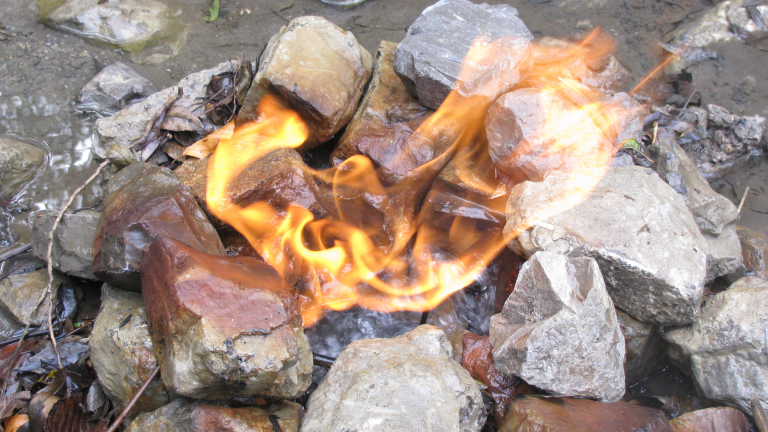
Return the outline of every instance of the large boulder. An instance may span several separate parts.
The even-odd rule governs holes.
[[[740,409],[745,412],[751,412],[751,401],[757,400],[768,409],[768,387],[764,385],[768,378],[768,331],[768,281],[748,276],[736,282],[727,290],[716,295],[706,303],[701,312],[692,325],[670,331],[666,337],[670,345],[670,356],[678,361],[689,362],[698,387],[705,397]]]
[[[549,252],[537,252],[523,265],[513,291],[506,301],[502,313],[491,317],[490,337],[495,367],[505,374],[518,376],[530,384],[542,389],[563,395],[591,397],[610,402],[618,401],[625,392],[625,379],[623,366],[625,352],[624,339],[617,320],[614,308],[595,260],[591,258],[573,258]]]
[[[479,389],[469,373],[451,358],[451,348],[442,331],[432,326],[423,325],[404,335],[389,339],[365,339],[356,341],[349,345],[336,360],[324,380],[310,397],[307,407],[307,412],[301,427],[301,432],[318,432],[348,430],[363,432],[389,430],[406,432],[432,430],[436,431],[479,432],[485,422],[485,410]]]
[[[18,323],[24,325],[39,326],[47,321],[47,312],[50,298],[47,293],[39,308],[35,309],[39,300],[46,290],[48,279],[47,270],[43,268],[35,271],[27,272],[22,272],[8,276],[0,280],[0,307],[6,312]],[[61,285],[68,279],[54,270],[52,284],[52,293],[56,295]],[[55,310],[53,316],[56,317]]]
[[[670,422],[674,432],[750,432],[750,424],[745,414],[735,409],[727,407],[717,407],[694,411],[673,419]]]
[[[116,62],[105,67],[83,86],[78,96],[77,103],[78,109],[96,112],[103,115],[111,115],[137,101],[145,98],[156,91],[154,84],[123,62]]]
[[[256,119],[258,102],[268,93],[276,94],[296,110],[309,126],[310,135],[304,145],[311,148],[327,141],[346,125],[354,114],[367,82],[371,75],[372,57],[359,43],[351,32],[347,32],[322,17],[307,16],[294,19],[271,38],[261,56],[258,70],[239,116],[239,122]]]
[[[302,394],[310,384],[312,371],[312,356],[304,332],[298,302],[273,268],[253,258],[217,256],[205,253],[165,237],[157,237],[143,257],[141,269],[143,292],[155,353],[161,365],[162,377],[167,388],[174,393],[195,398],[216,399],[256,395],[273,398],[295,398]]]
[[[528,227],[508,244],[518,254],[530,256],[537,251],[544,250],[576,256],[590,256],[596,259],[614,304],[638,320],[659,325],[682,325],[692,322],[699,309],[707,270],[708,247],[683,199],[651,170],[635,166],[610,169],[585,202],[543,220],[541,215],[551,211],[551,202],[571,191],[562,191],[568,181],[566,174],[552,173],[540,182],[523,182],[511,190],[507,206],[507,223],[504,230],[507,235]]]
[[[433,112],[420,104],[408,91],[395,73],[393,65],[398,44],[392,42],[382,41],[375,56],[373,74],[367,92],[361,101],[357,111],[347,127],[331,157],[333,164],[337,165],[352,156],[358,154],[366,156],[378,166],[384,165],[399,152],[405,142],[419,126]]]
[[[92,251],[96,233],[96,229],[100,216],[99,212],[91,210],[85,210],[74,213],[68,213],[64,214],[53,236],[53,243],[51,253],[51,260],[53,267],[65,274],[91,280],[97,280],[92,270],[93,255]],[[48,239],[51,229],[58,214],[59,210],[50,210],[37,213],[31,218],[33,222],[32,232],[34,241],[33,246],[33,253],[36,258],[47,260]]]
[[[149,332],[143,297],[139,294],[117,289],[104,284],[102,288],[101,307],[89,339],[90,354],[94,369],[105,392],[117,407],[126,407],[150,375],[157,362]],[[157,409],[169,402],[169,396],[161,379],[157,376],[136,403],[128,415],[133,416],[139,413]]]
[[[223,246],[216,232],[190,194],[169,169],[140,162],[136,162],[125,168],[112,178],[108,186],[109,193],[105,199],[93,246],[93,272],[100,279],[114,286],[131,291],[141,291],[140,263],[145,249],[155,236],[162,235],[175,239],[198,250],[220,255],[224,254]]]
[[[657,326],[640,322],[617,308],[616,314],[625,342],[625,360],[624,364],[625,378],[628,385],[635,384],[663,365],[666,359],[664,352],[666,347],[665,342]]]
[[[491,41],[506,37],[518,38],[530,41],[533,36],[519,17],[516,9],[507,5],[492,6],[485,4],[478,5],[466,0],[442,0],[425,9],[409,28],[405,37],[398,47],[394,64],[395,72],[401,77],[406,88],[426,107],[437,109],[453,88],[454,84],[459,77],[462,62],[475,40],[482,36]]]
[[[39,168],[46,161],[46,154],[44,150],[26,143],[4,136],[0,136],[0,197],[9,196],[11,197],[17,193],[20,187],[34,178]]]

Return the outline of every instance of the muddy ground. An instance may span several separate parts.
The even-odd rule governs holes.
[[[14,35],[0,43],[0,135],[5,133],[50,146],[52,152],[51,167],[35,185],[25,192],[32,208],[60,207],[69,195],[93,170],[90,150],[90,132],[94,118],[75,112],[73,102],[80,88],[102,67],[115,61],[134,58],[127,54],[92,45],[80,37],[51,29],[37,22],[37,7],[33,0],[3,0],[0,4],[0,21],[5,32]],[[182,6],[186,37],[177,55],[157,64],[139,66],[140,70],[163,87],[194,71],[211,67],[222,61],[239,57],[256,60],[269,38],[291,19],[303,15],[319,15],[354,33],[365,48],[373,53],[381,40],[398,41],[404,37],[406,29],[432,0],[370,0],[355,8],[343,10],[316,0],[222,0],[219,18],[211,24],[203,21],[211,0],[185,0]],[[616,55],[631,72],[634,79],[626,86],[630,89],[660,62],[665,55],[657,43],[678,25],[698,17],[714,3],[706,0],[525,0],[495,1],[491,4],[507,3],[517,8],[523,20],[537,38],[545,36],[578,39],[599,25],[616,39]],[[742,43],[731,43],[716,48],[719,58],[702,62],[697,83],[703,103],[717,103],[736,113],[768,116],[768,82],[765,78],[768,65],[768,53]],[[742,225],[766,231],[768,219],[768,159],[763,158],[715,183],[716,189],[738,203],[747,185],[751,186],[751,192],[742,211]],[[75,207],[95,204],[98,189],[93,186],[75,202]],[[755,78],[757,84],[746,95],[738,90],[747,75]]]

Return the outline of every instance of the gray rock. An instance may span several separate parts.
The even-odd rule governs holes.
[[[50,300],[47,294],[39,309],[35,310],[38,300],[46,290],[48,278],[47,270],[43,268],[36,271],[12,275],[0,280],[0,307],[10,314],[15,321],[23,325],[29,324],[33,326],[38,326],[47,321],[47,306]],[[52,292],[57,293],[59,286],[68,279],[54,271],[54,277],[52,285]]]
[[[508,243],[517,254],[529,256],[540,249],[575,256],[590,256],[596,258],[614,304],[640,321],[661,325],[680,325],[692,322],[699,309],[706,275],[708,247],[682,197],[651,170],[635,166],[610,169],[585,202],[542,220],[542,214],[551,214],[551,203],[562,195],[567,179],[564,174],[552,173],[541,182],[523,182],[511,190],[507,206],[506,236],[521,232]]]
[[[728,1],[729,5],[726,12],[726,16],[731,26],[731,31],[736,34],[739,38],[746,42],[756,42],[768,36],[768,28],[762,25],[758,25],[751,15],[756,14],[763,23],[768,19],[768,5],[764,4],[756,4],[747,0],[736,0],[734,1]],[[746,9],[751,6],[751,10]]]
[[[0,341],[2,341],[9,337],[22,327],[13,317],[11,314],[0,307]]]
[[[459,77],[460,67],[473,42],[480,36],[492,41],[505,37],[519,38],[529,41],[534,38],[519,17],[516,9],[507,5],[492,6],[485,4],[476,5],[466,0],[441,0],[425,9],[409,28],[405,37],[398,47],[395,59],[395,72],[399,75],[410,92],[424,105],[433,109],[437,109],[453,88],[455,82]]]
[[[536,252],[521,268],[514,290],[507,299],[501,313],[491,318],[490,339],[493,349],[494,364],[499,371],[508,375],[516,375],[532,385],[557,394],[569,396],[586,396],[609,402],[619,401],[625,390],[625,378],[623,366],[625,351],[624,339],[617,320],[615,310],[595,259],[586,257],[574,258],[548,252]]]
[[[656,326],[638,321],[619,309],[616,309],[616,314],[625,342],[626,353],[624,367],[626,383],[630,385],[638,382],[663,365],[666,357],[664,353],[666,344]]]
[[[275,93],[289,102],[309,126],[310,135],[304,145],[311,148],[327,141],[351,120],[354,114],[367,82],[371,75],[373,62],[370,53],[361,46],[351,32],[347,32],[324,18],[309,16],[294,19],[270,39],[260,59],[259,67],[238,119],[254,119],[258,117],[257,107],[260,100],[268,93]]]
[[[4,248],[11,245],[15,242],[16,236],[14,233],[13,226],[14,219],[12,215],[5,210],[4,208],[0,208],[0,249]]]
[[[768,359],[768,281],[752,277],[739,279],[727,290],[717,294],[707,302],[692,325],[670,331],[667,335],[671,357],[690,361],[691,368],[698,387],[705,397],[751,413],[751,400],[759,400],[764,407],[768,407]]]
[[[205,403],[204,401],[191,401],[183,398],[173,400],[168,404],[153,411],[141,414],[132,421],[126,432],[188,432],[192,431],[192,413],[195,408]]]
[[[89,341],[90,351],[94,369],[106,393],[117,407],[125,407],[144,383],[157,362],[153,352],[153,347],[148,328],[143,297],[139,294],[117,289],[105,284],[102,286],[101,308],[95,322]],[[128,415],[132,417],[141,412],[155,410],[168,403],[170,399],[161,379],[157,377],[139,399]]]
[[[92,210],[85,210],[75,213],[67,213],[62,218],[53,237],[53,243],[51,257],[53,267],[65,274],[91,280],[97,280],[92,271],[93,254],[92,256],[93,245],[100,213]],[[33,216],[33,254],[38,258],[46,260],[48,244],[48,237],[59,210],[41,211]]]
[[[136,101],[143,99],[156,91],[155,86],[146,78],[122,62],[117,62],[105,67],[92,78],[81,90],[78,97],[78,109],[96,112],[103,115],[112,115]]]
[[[171,108],[176,107],[189,110],[200,119],[206,132],[214,131],[214,126],[208,115],[204,114],[205,108],[203,102],[205,100],[207,87],[213,76],[227,72],[233,72],[235,62],[226,61],[212,68],[193,73],[180,80],[178,84],[155,93],[145,99],[117,112],[115,115],[98,119],[95,123],[92,138],[94,154],[100,158],[105,158],[107,150],[114,144],[120,144],[130,148],[138,142],[138,138],[143,137],[147,127],[162,111],[168,101],[182,91],[181,97],[172,104]],[[164,123],[163,128],[167,130],[174,130],[173,125]],[[142,152],[141,157],[145,161],[152,153]]]
[[[0,136],[0,196],[8,196],[13,197],[23,185],[33,179],[41,166],[46,162],[46,152],[39,148],[6,136]]]
[[[362,432],[389,430],[402,432],[431,430],[436,431],[479,432],[486,420],[485,410],[479,389],[469,373],[451,358],[451,348],[443,332],[432,326],[423,325],[404,335],[389,339],[363,339],[351,343],[337,359],[324,380],[310,397],[307,407],[307,412],[301,427],[301,432],[317,432],[351,430]]]
[[[685,151],[677,142],[671,131],[660,131],[656,141],[650,148],[656,162],[654,168],[659,175],[679,193],[684,197],[686,204],[693,215],[697,225],[703,233],[718,236],[722,231],[724,226],[733,222],[738,219],[739,215],[736,207],[730,200],[714,191],[703,177]]]
[[[704,234],[704,237],[708,244],[709,248],[707,278],[708,283],[718,277],[738,273],[743,267],[743,263],[742,250],[735,223],[725,227],[719,236]]]

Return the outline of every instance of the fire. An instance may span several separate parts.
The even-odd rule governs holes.
[[[385,166],[376,168],[365,156],[353,156],[334,168],[318,171],[306,168],[320,184],[326,185],[332,192],[334,207],[329,218],[316,220],[310,211],[295,204],[281,210],[264,201],[242,207],[231,200],[226,189],[239,173],[273,150],[301,147],[309,132],[299,115],[284,106],[275,96],[264,97],[259,106],[259,119],[236,128],[230,138],[220,140],[208,166],[207,204],[215,216],[243,234],[267,263],[271,264],[288,284],[297,288],[306,327],[318,321],[326,309],[343,310],[355,305],[386,312],[398,310],[425,311],[435,307],[452,294],[473,282],[511,238],[534,224],[583,202],[604,175],[617,148],[615,126],[629,112],[605,102],[603,94],[573,79],[596,56],[605,55],[607,45],[586,46],[596,33],[580,46],[555,49],[531,47],[527,42],[509,38],[492,41],[478,39],[465,59],[457,85],[440,108],[410,137],[401,153]],[[573,109],[555,112],[542,132],[549,147],[520,150],[534,155],[572,158],[578,162],[565,167],[569,179],[563,186],[560,198],[531,216],[524,226],[504,228],[504,221],[480,221],[467,215],[453,215],[448,228],[435,225],[433,210],[424,202],[439,173],[451,162],[456,176],[467,188],[466,196],[456,197],[482,209],[503,214],[511,179],[497,171],[489,157],[484,125],[486,112],[499,96],[521,86],[537,87],[569,101]]]

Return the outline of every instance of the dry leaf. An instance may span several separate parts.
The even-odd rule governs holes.
[[[185,148],[178,144],[170,141],[165,143],[163,147],[163,151],[170,157],[175,160],[182,161],[184,160],[184,154]]]
[[[51,410],[45,424],[45,432],[85,432],[89,427],[87,416],[82,406],[73,398],[67,398],[57,402]]]
[[[184,151],[183,155],[186,156],[202,159],[210,155],[216,147],[221,139],[228,139],[232,136],[234,129],[234,121],[228,123],[212,133],[193,144]]]
[[[6,419],[4,423],[4,427],[6,432],[17,432],[21,427],[29,424],[29,417],[24,414],[18,414],[13,416]]]

